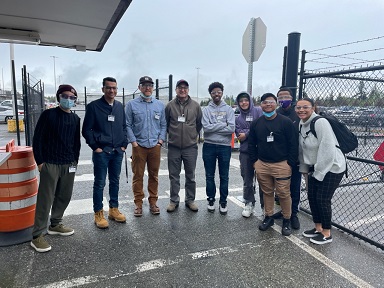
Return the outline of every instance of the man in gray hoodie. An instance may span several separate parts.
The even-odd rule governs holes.
[[[214,206],[216,191],[215,179],[216,159],[218,160],[219,173],[220,177],[220,193],[219,208],[220,214],[225,215],[227,212],[227,203],[230,161],[231,155],[231,143],[232,135],[235,130],[235,117],[233,109],[222,100],[223,92],[223,83],[215,82],[210,84],[208,90],[212,99],[203,111],[202,123],[204,132],[203,157],[206,179],[206,191],[208,203],[207,207],[209,212],[214,212],[215,208]]]

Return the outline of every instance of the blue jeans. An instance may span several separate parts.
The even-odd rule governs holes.
[[[118,205],[119,179],[121,171],[121,166],[123,157],[123,153],[119,151],[115,150],[110,153],[102,152],[101,153],[93,152],[92,158],[94,166],[94,174],[93,197],[93,206],[94,212],[100,211],[103,207],[103,192],[106,182],[106,176],[108,171],[109,181],[109,207],[117,209]]]
[[[218,164],[220,180],[220,198],[219,203],[227,203],[228,190],[229,174],[229,170],[231,154],[231,146],[227,146],[208,143],[203,143],[203,158],[205,170],[206,182],[206,188],[207,200],[213,202],[215,201],[216,190],[215,179],[216,159],[218,160]]]

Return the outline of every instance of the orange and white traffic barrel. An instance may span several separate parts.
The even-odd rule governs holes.
[[[31,231],[27,232],[27,239],[16,239],[9,241],[13,237],[8,237],[7,242],[3,237],[10,236],[8,233],[26,232],[27,229],[31,230],[34,224],[34,220],[38,187],[37,173],[36,164],[33,155],[32,147],[26,146],[15,146],[13,139],[4,147],[0,147],[0,152],[10,152],[11,156],[0,167],[0,246],[4,246],[28,241],[31,236]]]

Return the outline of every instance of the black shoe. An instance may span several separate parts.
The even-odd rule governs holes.
[[[283,219],[282,231],[282,235],[287,236],[291,235],[290,221],[291,223],[290,219]]]
[[[274,225],[274,219],[272,217],[268,216],[266,216],[263,221],[262,224],[259,225],[259,229],[262,231],[265,231],[270,227]]]
[[[312,238],[318,236],[318,235],[322,235],[322,233],[317,231],[316,228],[312,228],[314,229],[307,230],[302,233],[303,236],[308,238]]]
[[[327,244],[327,243],[331,243],[332,241],[332,236],[326,237],[321,233],[316,236],[312,238],[310,238],[310,242],[320,245]]]
[[[273,219],[282,219],[283,217],[282,211],[280,211],[276,213],[271,216]]]
[[[297,214],[292,214],[291,219],[290,217],[291,223],[291,227],[296,230],[300,229],[300,224]]]

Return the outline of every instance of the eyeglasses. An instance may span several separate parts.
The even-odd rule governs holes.
[[[75,96],[64,94],[60,94],[60,97],[64,99],[77,100],[77,96]]]
[[[118,88],[117,87],[109,86],[104,86],[105,89],[110,90],[117,90]]]
[[[177,89],[182,90],[187,90],[190,88],[186,86],[178,86]]]
[[[222,95],[223,92],[221,91],[213,91],[212,90],[211,95]]]
[[[284,96],[278,96],[278,100],[290,100],[292,97],[288,95]]]
[[[308,110],[312,108],[312,106],[295,106],[295,110],[299,110],[303,109],[304,110]]]
[[[261,104],[265,105],[269,105],[267,104],[271,105],[276,104],[276,101],[272,100],[265,100],[261,102]]]
[[[153,88],[154,85],[152,84],[141,84],[140,83],[141,87],[146,88]]]

